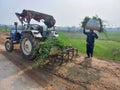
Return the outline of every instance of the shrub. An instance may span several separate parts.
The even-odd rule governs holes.
[[[36,56],[35,63],[35,65],[40,66],[44,65],[45,60],[46,61],[50,54],[52,54],[50,55],[56,54],[60,51],[63,51],[64,49],[64,44],[61,42],[62,41],[57,38],[50,38],[46,40],[47,41],[41,42],[39,43],[37,47],[36,47],[34,51],[34,55]]]

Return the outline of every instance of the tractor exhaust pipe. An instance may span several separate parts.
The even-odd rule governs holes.
[[[16,22],[14,22],[16,33],[17,31],[17,27],[18,23]]]

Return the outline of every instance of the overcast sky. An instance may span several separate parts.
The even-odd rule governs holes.
[[[21,13],[23,9],[25,9],[32,10],[44,13],[51,15],[56,19],[56,26],[79,26],[79,24],[85,16],[89,16],[91,17],[97,15],[104,20],[107,25],[114,26],[120,26],[120,0],[0,0],[0,24],[12,24],[16,21],[19,22],[17,18],[14,13],[17,12]]]

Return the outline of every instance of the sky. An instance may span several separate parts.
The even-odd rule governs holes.
[[[79,26],[80,22],[81,23],[85,16],[87,16],[91,17],[97,15],[102,19],[107,26],[119,26],[120,28],[120,0],[0,0],[0,24],[6,24],[10,25],[17,21],[20,25],[20,23],[16,16],[15,17],[15,12],[21,13],[23,9],[38,11],[39,12],[48,14],[53,16],[56,20],[56,26]],[[32,21],[32,23],[36,23],[38,22]],[[40,24],[42,24],[41,22]]]

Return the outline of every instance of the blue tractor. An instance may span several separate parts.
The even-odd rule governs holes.
[[[6,51],[11,52],[12,52],[14,48],[14,44],[20,44],[20,49],[22,53],[25,58],[30,59],[30,60],[35,58],[35,56],[33,56],[33,51],[36,46],[39,42],[43,41],[50,37],[58,37],[58,33],[55,30],[55,26],[54,28],[55,22],[55,18],[54,20],[53,16],[45,14],[30,10],[23,10],[22,13],[15,13],[22,25],[20,26],[19,27],[16,21],[14,24],[15,25],[14,29],[11,29],[10,33],[10,37],[7,37],[7,39],[5,43],[5,47]],[[39,22],[42,21],[43,21],[43,22],[47,27],[47,29],[45,30],[43,30],[43,27],[37,24],[30,24],[31,19],[33,19]],[[48,30],[51,29],[53,30]]]

